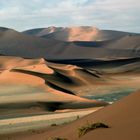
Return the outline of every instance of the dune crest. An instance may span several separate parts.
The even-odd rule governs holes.
[[[138,139],[140,136],[139,131],[140,127],[138,122],[140,122],[140,109],[139,111],[140,101],[139,103],[140,98],[139,93],[140,95],[140,91],[138,91],[121,100],[96,112],[91,114],[87,116],[68,125],[64,126],[60,126],[60,127],[55,129],[48,132],[47,131],[41,136],[47,136],[47,138],[55,136],[65,138],[71,138],[71,140],[75,140],[78,139],[78,128],[87,124],[87,120],[90,124],[90,122],[102,122],[108,125],[111,128],[105,129],[98,129],[91,131],[80,138],[80,139],[85,140],[93,140],[94,137],[97,140],[105,139],[114,140],[121,140],[128,139],[126,140]],[[70,130],[66,133],[63,133],[65,129]]]
[[[91,82],[92,81],[96,81],[98,78],[93,75],[88,73],[81,68],[76,66],[51,63],[42,58],[40,59],[26,59],[19,57],[4,56],[0,56],[0,91],[1,101],[0,105],[2,110],[6,109],[9,104],[12,110],[20,110],[24,112],[28,111],[27,107],[31,108],[36,107],[40,109],[40,111],[52,111],[66,109],[75,109],[92,107],[101,106],[107,105],[108,103],[100,101],[85,99],[76,95],[78,90],[75,88],[83,86]],[[36,112],[35,108],[32,112]],[[85,78],[92,76],[91,78]],[[0,113],[3,115],[3,112]]]

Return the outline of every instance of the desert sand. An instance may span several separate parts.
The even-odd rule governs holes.
[[[96,110],[100,109],[99,107],[97,108],[84,109],[74,110],[63,110],[63,112],[59,112],[44,114],[46,113],[38,114],[29,114],[25,116],[25,115],[18,116],[14,116],[14,118],[9,118],[12,116],[9,116],[5,119],[1,119],[0,122],[0,126],[1,132],[0,130],[0,135],[8,134],[20,132],[26,132],[34,130],[37,130],[49,127],[54,124],[56,125],[60,125],[68,123],[74,121],[78,118],[80,118],[86,115],[96,111]]]
[[[54,137],[66,138],[72,140],[79,140],[77,139],[86,140],[93,140],[94,137],[97,140],[101,140],[105,139],[112,140],[130,140],[134,139],[136,140],[140,138],[140,132],[139,134],[140,126],[139,127],[140,119],[140,115],[139,104],[140,106],[139,97],[140,91],[138,91],[113,104],[106,107],[86,116],[69,124],[63,125],[65,126],[60,126],[48,129],[41,132],[36,132],[32,133],[30,132],[22,133],[18,134],[18,133],[12,135],[0,137],[4,140],[7,138],[9,138],[17,140],[21,139],[22,140],[36,140],[40,139],[45,140],[49,138]],[[97,129],[89,132],[83,136],[79,138],[78,137],[78,128],[88,123],[86,122],[103,122],[109,126],[110,128],[105,129],[103,128]]]
[[[43,59],[25,59],[17,57],[13,57],[1,56],[0,59],[1,68],[0,81],[0,96],[1,96],[0,100],[1,112],[0,114],[3,115],[7,114],[7,116],[15,112],[17,112],[14,114],[23,113],[21,112],[28,113],[32,108],[36,108],[32,110],[33,113],[47,111],[54,111],[58,109],[75,109],[91,107],[102,106],[107,105],[107,103],[100,101],[91,100],[85,99],[76,95],[76,88],[88,83],[97,79],[93,74],[93,78],[88,79],[88,73],[84,72],[82,68],[70,65],[69,66],[63,65],[57,67],[51,63],[50,65]],[[11,111],[8,110],[13,109],[13,112]],[[85,80],[87,75],[87,81]],[[77,73],[75,72],[77,69]]]
[[[123,140],[136,139],[140,137],[138,132],[139,128],[139,96],[139,92],[131,94],[129,93],[139,90],[140,76],[140,34],[117,31],[105,30],[101,30],[95,27],[85,26],[79,27],[53,27],[33,29],[22,32],[7,28],[0,27],[0,126],[1,130],[0,135],[0,140],[11,139],[20,140],[41,140],[45,140],[51,137],[62,137],[74,140],[79,139],[77,135],[77,129],[88,121],[102,121],[111,127],[107,129],[101,129],[93,131],[80,138],[81,139],[89,140],[93,137],[100,140],[105,138],[109,140]],[[128,91],[129,96],[119,101],[116,102],[118,94],[123,94]],[[113,95],[114,99],[111,103],[102,97],[106,96]],[[53,127],[49,127],[52,123],[61,124],[71,121],[74,121],[68,124]],[[95,112],[98,108],[104,108],[102,109]],[[94,98],[100,95],[100,99]],[[81,119],[76,120],[78,115]]]

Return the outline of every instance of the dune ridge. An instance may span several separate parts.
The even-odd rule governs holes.
[[[16,57],[0,56],[0,68],[1,72],[0,76],[1,92],[6,92],[1,99],[2,100],[1,104],[17,103],[17,100],[13,101],[15,96],[20,95],[17,104],[26,102],[30,103],[31,102],[30,106],[34,106],[33,102],[37,106],[49,106],[47,110],[53,110],[51,106],[55,106],[55,102],[60,104],[60,106],[56,105],[58,107],[55,109],[78,108],[94,106],[106,105],[106,103],[98,101],[92,101],[76,96],[79,95],[96,95],[100,90],[105,91],[108,89],[112,90],[111,88],[116,86],[123,87],[125,83],[126,88],[130,86],[132,87],[139,88],[138,84],[139,78],[133,79],[133,74],[131,77],[131,73],[135,73],[136,77],[139,72],[139,63],[137,59],[131,60],[125,60],[125,63],[121,61],[118,63],[116,60],[113,67],[111,62],[104,62],[99,65],[95,67],[90,65],[85,67],[81,65],[81,67],[77,66],[78,64],[73,65],[67,64],[61,64],[49,62],[42,58],[40,59],[25,59],[20,57]],[[131,80],[128,83],[126,78],[119,80],[119,76],[112,75],[113,73],[113,69],[115,69],[114,74],[118,73],[122,79],[124,75],[123,72],[129,71],[126,73],[126,77],[130,77]],[[7,98],[6,101],[4,95],[10,97],[11,86],[16,87],[14,92],[12,93],[14,96],[8,102]],[[26,99],[27,94],[25,93],[29,93],[30,98]],[[21,89],[24,95],[18,93]],[[128,69],[129,66],[133,66],[133,68]],[[15,86],[19,86],[19,90],[17,87]],[[81,99],[82,103],[79,102]],[[100,89],[102,84],[102,89]],[[111,73],[111,75],[107,74]],[[61,105],[62,102],[62,107]]]
[[[140,105],[139,101],[140,95],[139,97],[140,91],[138,91],[121,100],[107,107],[100,110],[85,117],[80,120],[74,122],[66,126],[62,126],[61,129],[56,128],[56,130],[54,129],[55,130],[51,132],[51,131],[47,133],[47,137],[56,136],[60,137],[71,138],[72,140],[77,139],[78,139],[77,135],[77,131],[78,127],[82,126],[82,125],[86,124],[86,121],[96,122],[99,121],[103,122],[110,126],[110,128],[108,129],[102,129],[94,130],[88,133],[79,139],[85,140],[89,139],[89,140],[93,139],[93,137],[98,140],[104,139],[115,140],[122,140],[126,139],[130,140],[133,139],[137,139],[140,137],[139,130],[139,126],[140,118],[139,120],[140,112],[138,106]],[[66,129],[70,130],[66,133],[63,133],[63,130],[67,130]]]
[[[27,112],[33,108],[32,112],[38,112],[52,111],[66,109],[74,109],[101,106],[108,105],[105,102],[85,99],[77,96],[76,88],[86,85],[92,81],[90,80],[95,81],[99,79],[97,77],[88,73],[81,68],[76,66],[70,65],[60,65],[47,62],[44,58],[38,59],[26,59],[19,57],[4,56],[0,56],[0,71],[1,69],[0,78],[0,91],[1,101],[0,105],[1,109],[1,115],[5,114],[6,110],[8,111],[10,107],[14,112],[17,110],[17,114],[23,112]],[[88,75],[91,76],[93,77],[89,78],[88,79]]]

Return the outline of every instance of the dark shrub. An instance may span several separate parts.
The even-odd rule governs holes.
[[[79,137],[83,136],[84,135],[90,131],[98,128],[109,128],[109,126],[103,123],[99,122],[95,123],[88,123],[84,126],[82,126],[82,127],[78,129],[78,133]]]

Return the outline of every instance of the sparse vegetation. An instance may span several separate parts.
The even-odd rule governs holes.
[[[65,138],[53,137],[55,138],[50,138],[47,140],[69,140]]]
[[[58,125],[54,123],[52,124],[50,125],[52,126],[56,126]]]
[[[81,117],[77,116],[76,119],[77,120]]]
[[[82,127],[78,129],[78,136],[80,137],[84,135],[90,131],[98,128],[109,128],[109,126],[103,123],[99,122],[95,123],[88,123],[84,126],[82,126]]]

